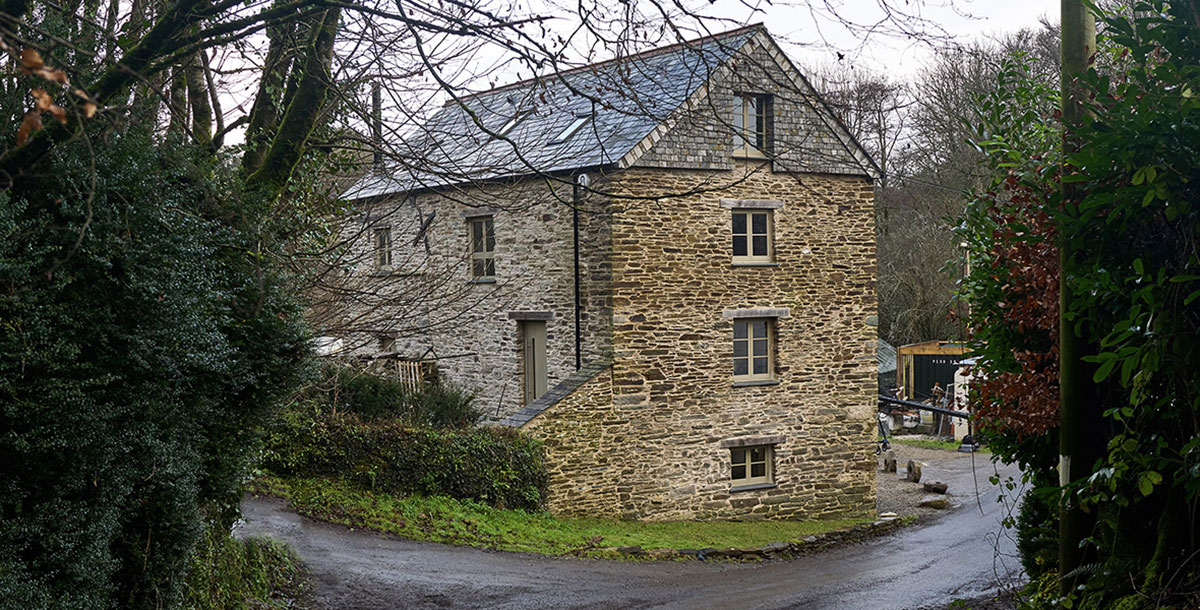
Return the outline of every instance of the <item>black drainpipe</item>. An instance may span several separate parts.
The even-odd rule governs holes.
[[[383,152],[382,148],[383,144],[382,129],[382,104],[381,87],[379,81],[377,80],[371,82],[372,106],[371,131],[372,135],[373,161],[373,170],[381,173],[383,165]]]
[[[579,216],[580,194],[580,184],[578,178],[573,181],[573,231],[574,237],[573,241],[574,251],[574,295],[575,367],[578,371],[581,367],[581,345],[582,341],[581,330],[581,298],[579,252]]]

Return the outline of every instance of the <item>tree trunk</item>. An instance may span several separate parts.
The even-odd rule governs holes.
[[[295,30],[294,24],[290,23],[268,26],[267,33],[269,44],[258,89],[250,115],[246,136],[246,151],[243,157],[243,167],[247,174],[255,172],[262,166],[271,140],[278,126],[280,105],[288,67],[294,54],[291,40]]]
[[[182,134],[186,132],[188,114],[186,84],[182,67],[177,66],[171,69],[171,75],[168,100],[170,117],[168,128],[169,133]]]
[[[212,131],[212,108],[210,103],[209,94],[204,72],[203,55],[198,52],[190,57],[184,67],[184,74],[187,87],[187,100],[191,109],[192,133],[195,142],[203,146],[211,145]]]
[[[247,187],[265,189],[272,192],[280,192],[289,179],[295,167],[302,158],[308,138],[317,124],[332,84],[331,68],[333,47],[340,15],[340,8],[330,8],[323,15],[320,21],[314,28],[303,56],[297,59],[297,67],[301,72],[294,94],[289,101],[277,131],[259,169],[247,177]]]

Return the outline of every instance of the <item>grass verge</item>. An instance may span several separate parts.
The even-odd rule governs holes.
[[[267,538],[236,539],[221,529],[209,526],[195,551],[185,585],[185,608],[200,610],[270,610],[304,608],[308,593],[307,573],[298,557],[283,543]]]
[[[581,517],[557,517],[548,513],[494,508],[478,502],[435,496],[403,496],[366,491],[336,479],[288,479],[265,477],[254,482],[250,491],[283,497],[300,514],[339,524],[370,529],[410,539],[552,555],[571,554],[593,555],[598,547],[637,545],[647,549],[660,548],[686,549],[740,547],[755,547],[835,530],[871,521],[866,519],[807,521],[695,522],[689,521],[643,522]]]
[[[906,439],[892,438],[890,442],[895,444],[932,449],[957,451],[960,443],[956,441],[942,441],[927,439]],[[982,447],[977,450],[977,453],[991,453],[987,447]]]

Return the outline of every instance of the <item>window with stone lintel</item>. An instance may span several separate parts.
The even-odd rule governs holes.
[[[772,214],[770,210],[734,210],[732,214],[732,232],[733,238],[732,247],[733,263],[769,263],[772,259]]]
[[[470,250],[471,276],[473,280],[490,280],[496,278],[494,253],[495,247],[494,219],[490,216],[471,218],[469,222],[470,232]]]
[[[770,484],[774,482],[773,474],[773,445],[760,445],[758,446],[734,447],[730,448],[731,456],[731,482],[736,486]]]
[[[733,360],[733,377],[735,381],[753,381],[773,379],[772,320],[768,318],[734,319]]]

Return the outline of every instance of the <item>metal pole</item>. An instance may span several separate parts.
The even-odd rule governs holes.
[[[573,228],[574,262],[574,312],[575,354],[575,367],[578,371],[581,367],[581,345],[582,341],[581,330],[581,298],[580,275],[579,246],[579,215],[580,193],[580,180],[576,180],[573,184]]]
[[[376,80],[371,82],[372,106],[372,120],[371,124],[373,157],[373,167],[376,171],[381,170],[383,164],[382,139],[382,100],[380,81]]]

